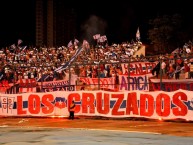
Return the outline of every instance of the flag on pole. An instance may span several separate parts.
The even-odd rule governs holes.
[[[139,41],[140,41],[140,35],[139,26],[136,33],[136,40]]]
[[[20,39],[18,39],[18,45],[17,43],[18,47],[23,41]]]
[[[67,47],[69,48],[73,46],[72,40],[68,43]]]
[[[55,72],[59,72],[63,70],[68,68],[68,67],[71,63],[72,62],[76,59],[76,57],[80,54],[83,49],[83,47],[79,47],[76,51],[75,53],[71,58],[71,59],[58,68],[55,69]]]
[[[107,41],[107,39],[106,35],[101,36],[98,40],[98,42],[103,42]]]
[[[13,44],[9,47],[14,50],[16,49],[16,45],[14,44]]]
[[[79,41],[76,39],[75,38],[74,43],[75,46],[78,45]]]
[[[88,44],[88,41],[87,40],[83,40],[83,44],[82,45],[84,46]]]
[[[180,50],[178,49],[180,48],[177,48],[170,53],[172,54],[178,54]]]
[[[82,47],[86,49],[87,50],[91,49],[90,48],[90,45],[87,40],[83,40]]]
[[[96,34],[93,36],[93,40],[94,39],[96,40],[100,38],[100,34]]]

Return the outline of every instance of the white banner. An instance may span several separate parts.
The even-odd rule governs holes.
[[[92,116],[117,117],[117,118],[130,117],[139,117],[155,119],[160,119],[160,118],[168,120],[169,119],[184,119],[193,121],[193,102],[192,91],[178,90],[179,91],[169,92],[157,91],[153,92],[135,91],[114,92],[102,91],[87,91],[67,92],[59,91],[47,93],[36,93],[14,94],[0,94],[0,115],[3,116],[54,116],[52,115],[69,116],[69,111],[68,107],[71,101],[74,100],[76,105],[75,111],[75,115]]]
[[[123,63],[121,64],[123,75],[128,75],[128,71],[130,70],[130,75],[140,75],[151,74],[152,69],[155,67],[157,63],[155,62],[131,62],[129,67],[128,69],[128,65],[127,63]]]

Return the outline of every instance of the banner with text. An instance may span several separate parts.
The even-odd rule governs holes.
[[[91,89],[93,89],[94,91],[95,88],[98,89],[98,85],[100,85],[100,88],[114,90],[115,88],[115,78],[111,77],[112,78],[85,78],[81,77],[78,79],[87,85],[89,85]]]
[[[117,118],[126,117],[139,117],[155,119],[180,119],[193,120],[193,102],[192,91],[179,90],[178,91],[170,92],[157,91],[153,92],[135,91],[136,92],[129,91],[119,92],[97,91],[80,91],[74,92],[64,91],[58,91],[46,93],[36,93],[14,94],[0,94],[0,115],[3,116],[53,116],[53,115],[66,116],[68,117],[69,113],[69,105],[72,100],[74,100],[76,105],[75,111],[75,115],[92,116],[117,117]]]
[[[75,87],[76,89],[75,84],[75,80],[74,83],[73,81],[71,85],[69,82],[69,80],[57,80],[59,81],[55,81],[43,82],[42,83],[40,82],[38,83],[40,87],[42,84],[42,91],[45,92],[61,91],[74,91],[76,90]]]
[[[133,62],[129,63],[129,68],[127,63],[122,63],[121,66],[123,74],[124,75],[128,75],[128,71],[130,71],[130,75],[143,75],[147,74],[151,75],[151,73],[152,69],[156,66],[157,62]]]
[[[145,75],[138,75],[127,77],[129,76],[123,75],[119,75],[119,89],[120,91],[127,90],[131,91],[136,90],[150,91],[149,90],[149,84],[148,77]]]
[[[162,90],[165,91],[169,92],[174,91],[181,89],[186,90],[193,91],[193,80],[191,79],[183,79],[177,80],[167,79],[163,79],[161,83],[160,84],[160,79],[150,79],[152,83],[153,89],[155,91],[161,90],[160,86],[162,83]]]

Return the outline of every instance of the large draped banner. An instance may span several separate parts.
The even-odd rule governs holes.
[[[172,92],[155,91],[157,92],[131,91],[114,92],[102,91],[79,91],[75,92],[65,91],[58,91],[46,93],[36,93],[14,94],[0,94],[0,115],[3,116],[53,116],[53,115],[68,116],[69,114],[69,105],[72,100],[74,100],[76,105],[75,111],[75,115],[92,116],[117,117],[117,118],[130,117],[139,117],[155,119],[180,119],[193,120],[193,101],[192,92],[183,90],[180,90]]]

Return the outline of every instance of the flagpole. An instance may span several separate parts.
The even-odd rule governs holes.
[[[136,41],[140,41],[140,34],[139,27],[137,28],[136,37]]]
[[[100,90],[100,67],[99,56],[99,52],[97,48],[97,54],[98,58],[97,56],[98,62],[98,90]]]

